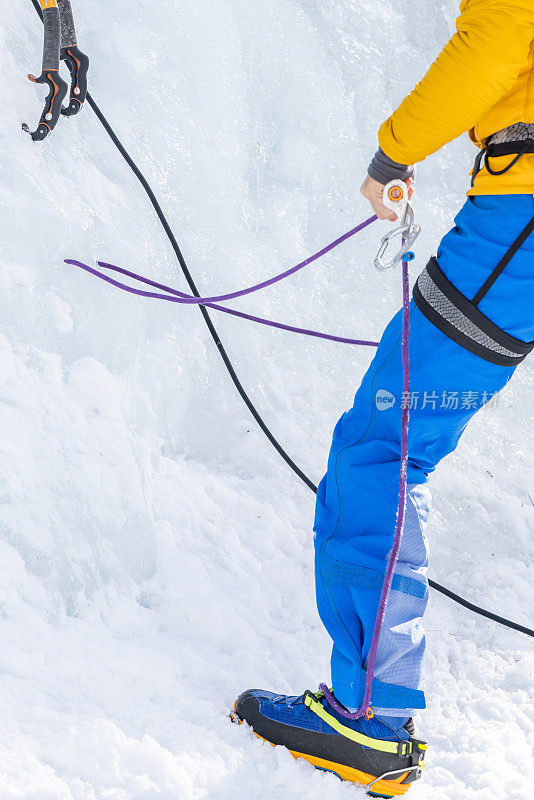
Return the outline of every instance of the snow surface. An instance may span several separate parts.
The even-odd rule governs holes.
[[[314,608],[312,535],[313,497],[266,442],[232,386],[197,310],[128,297],[63,264],[64,257],[116,262],[184,288],[176,262],[143,193],[90,110],[61,125],[42,146],[20,133],[21,121],[37,122],[43,96],[24,77],[40,67],[41,27],[29,0],[3,4],[0,55],[5,70],[0,86],[1,251],[0,420],[1,493],[0,520],[1,683],[0,800],[186,800],[364,798],[364,792],[295,760],[228,722],[227,709],[240,691],[251,686],[298,692],[328,677],[329,641]],[[457,0],[271,0],[265,3],[241,0],[75,1],[80,45],[91,57],[91,87],[95,98],[155,187],[202,292],[227,291],[256,282],[300,260],[370,214],[358,191],[381,122],[417,80],[452,32]],[[475,616],[433,593],[427,620],[429,647],[425,681],[429,709],[418,718],[418,731],[430,741],[428,774],[409,794],[415,800],[525,800],[532,797],[534,653],[528,638]],[[532,360],[522,367],[495,407],[482,412],[432,480],[436,504],[430,527],[433,576],[465,596],[526,624],[533,624]],[[348,406],[371,351],[292,336],[219,315],[217,326],[242,379],[276,435],[315,481],[324,471],[332,425]],[[348,336],[377,336],[399,304],[398,274],[376,274],[371,264],[382,230],[373,227],[289,282],[234,304],[236,308]],[[412,276],[421,269],[463,201],[473,150],[464,136],[420,168],[418,210],[423,228]]]

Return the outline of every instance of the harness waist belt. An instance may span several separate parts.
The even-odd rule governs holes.
[[[473,186],[484,160],[484,165],[489,174],[493,176],[500,176],[506,174],[519,160],[523,156],[528,153],[534,153],[534,137],[521,140],[517,139],[513,139],[487,144],[479,153],[476,158],[472,176],[471,186]],[[511,162],[503,168],[499,170],[494,170],[490,163],[490,158],[497,158],[504,156],[514,156]]]
[[[486,150],[488,158],[519,154],[534,153],[534,139],[522,140],[512,140],[488,144]]]
[[[523,361],[534,348],[534,342],[526,343],[512,336],[498,327],[488,318],[470,301],[462,295],[443,273],[434,256],[419,277],[413,291],[413,298],[416,305],[426,318],[430,321],[449,338],[464,348],[489,362],[504,366],[515,366]]]

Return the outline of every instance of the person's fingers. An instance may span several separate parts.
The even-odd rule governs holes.
[[[382,220],[394,221],[398,220],[398,215],[389,208],[383,202],[383,195],[384,185],[367,176],[360,189],[361,193],[370,203],[376,215]],[[413,177],[408,177],[405,181],[408,188],[408,197],[411,202],[415,190]]]
[[[379,219],[391,221],[395,221],[399,218],[394,213],[380,202],[370,203]]]
[[[383,191],[383,185],[367,176],[360,189],[361,193],[370,203],[375,213],[379,219],[384,220],[394,221],[398,218],[390,209],[386,207],[382,201]]]
[[[371,204],[373,209],[377,215],[379,219],[393,221],[397,220],[397,215],[383,203],[381,198],[368,198]]]

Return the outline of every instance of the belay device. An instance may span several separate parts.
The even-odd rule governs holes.
[[[379,251],[375,259],[375,267],[381,271],[390,269],[400,262],[413,245],[421,230],[419,225],[415,224],[414,213],[410,198],[407,184],[403,181],[393,180],[384,187],[383,194],[383,202],[385,206],[396,213],[400,221],[400,226],[392,230],[383,237]],[[401,242],[399,250],[395,255],[386,258],[386,254],[390,247],[391,242],[399,238]]]
[[[42,19],[44,27],[44,39],[42,69],[40,77],[29,74],[28,79],[35,83],[48,85],[49,90],[37,129],[32,132],[26,123],[22,123],[22,129],[31,135],[33,141],[43,141],[55,127],[60,115],[73,116],[80,111],[87,95],[87,73],[90,59],[77,48],[75,27],[70,0],[31,0]],[[68,92],[68,86],[59,73],[60,60],[65,61],[70,73],[71,81],[69,103],[65,108],[62,104]]]

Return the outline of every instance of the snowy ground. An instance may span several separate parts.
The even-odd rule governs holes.
[[[38,71],[42,30],[29,0],[3,7],[0,140],[1,156],[0,511],[0,709],[0,800],[186,800],[363,798],[365,793],[269,747],[228,722],[225,711],[239,691],[253,685],[300,692],[328,676],[329,642],[315,611],[312,569],[312,496],[270,448],[231,386],[198,311],[124,296],[63,264],[64,257],[110,260],[184,288],[174,258],[141,191],[91,112],[60,125],[45,145],[35,145],[19,131],[21,121],[37,122],[41,97],[24,76]],[[202,291],[233,290],[288,267],[370,214],[358,191],[381,122],[425,69],[452,31],[456,0],[272,0],[268,3],[239,0],[96,0],[76,3],[80,44],[92,57],[91,88],[96,99],[156,188]],[[529,640],[433,596],[428,616],[427,709],[417,724],[431,744],[426,778],[410,791],[414,800],[523,800],[532,797],[534,654]],[[533,503],[532,361],[522,367],[496,407],[483,411],[433,479],[432,575],[458,592],[525,624],[533,623]],[[238,372],[280,440],[315,481],[323,474],[332,426],[350,401],[371,353],[260,328],[226,317],[216,320]],[[398,275],[379,275],[371,264],[381,230],[373,228],[291,281],[235,306],[284,321],[353,336],[378,336],[399,301]],[[462,138],[420,169],[418,208],[423,230],[413,274],[421,269],[462,202],[472,147]]]

